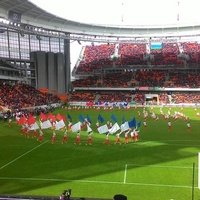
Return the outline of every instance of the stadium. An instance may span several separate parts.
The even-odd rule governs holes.
[[[30,1],[26,0],[0,0],[0,139],[0,199],[48,199],[129,200],[195,200],[200,199],[200,178],[198,169],[200,146],[200,37],[200,22],[152,25],[115,25],[88,23],[66,19],[46,11]],[[72,64],[72,47],[75,43],[80,49],[76,61]],[[179,11],[175,17],[179,21]]]

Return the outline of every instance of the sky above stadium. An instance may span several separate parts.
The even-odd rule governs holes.
[[[199,6],[199,0],[55,0],[28,0],[37,5],[41,8],[51,13],[66,19],[80,22],[85,23],[99,24],[126,25],[151,25],[166,24],[185,23],[189,23],[196,22],[200,21]]]

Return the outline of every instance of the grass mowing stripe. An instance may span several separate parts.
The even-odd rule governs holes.
[[[192,186],[177,185],[173,185],[157,184],[142,183],[136,182],[132,182],[128,183],[120,182],[104,181],[100,181],[84,180],[76,180],[60,179],[51,179],[43,178],[45,179],[33,178],[21,178],[5,177],[0,177],[0,180],[16,180],[33,181],[44,181],[61,182],[72,182],[87,183],[108,184],[120,184],[131,185],[146,186],[163,187],[167,187],[184,188],[192,188]],[[196,189],[198,189],[198,187],[193,187]]]
[[[34,150],[38,148],[44,144],[48,142],[48,140],[44,142],[30,150],[20,156],[19,156],[13,160],[6,164],[1,167],[0,166],[0,170],[11,164],[22,157],[26,155]]]

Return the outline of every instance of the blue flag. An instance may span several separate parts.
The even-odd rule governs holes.
[[[120,103],[119,107],[120,105],[120,108],[123,108],[124,107],[122,103]]]
[[[129,122],[128,123],[129,127],[131,128],[136,127],[136,121],[135,117]]]
[[[137,128],[140,128],[141,124],[141,121],[139,121],[137,125]]]
[[[70,115],[68,113],[67,117],[71,122],[72,120],[72,119]]]
[[[80,114],[79,116],[79,120],[83,122],[85,120],[83,116]]]
[[[91,118],[87,115],[87,119],[90,124],[92,123],[92,122]]]
[[[102,124],[104,121],[103,117],[99,114],[98,117],[98,119]]]
[[[117,121],[117,120],[114,114],[112,114],[111,118],[114,122],[115,124]]]
[[[115,108],[117,106],[116,103],[113,103],[113,108]]]

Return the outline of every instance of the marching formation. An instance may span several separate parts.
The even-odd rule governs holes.
[[[103,142],[104,145],[111,146],[110,134],[116,138],[111,140],[115,140],[113,144],[117,145],[126,144],[130,142],[135,142],[139,141],[139,136],[141,124],[143,120],[143,129],[144,131],[148,130],[147,121],[149,117],[154,121],[159,121],[161,117],[167,121],[167,130],[172,132],[173,128],[173,123],[180,119],[184,119],[186,122],[187,131],[190,132],[191,128],[189,117],[183,114],[183,109],[179,112],[175,111],[173,114],[170,107],[166,114],[163,111],[160,107],[160,113],[156,114],[153,110],[153,106],[149,111],[144,107],[142,116],[138,110],[138,118],[143,118],[137,122],[135,116],[129,121],[125,121],[124,116],[123,116],[121,125],[119,125],[116,118],[114,114],[111,115],[111,121],[103,122],[105,121],[101,114],[98,114],[95,130],[91,127],[92,121],[89,116],[83,117],[80,113],[78,122],[72,124],[72,117],[67,113],[67,121],[65,117],[58,113],[55,117],[51,112],[47,115],[41,112],[38,121],[36,117],[30,114],[27,116],[23,114],[17,114],[15,118],[17,125],[21,126],[20,133],[28,138],[35,138],[42,143],[45,130],[52,130],[51,143],[54,144],[57,142],[57,132],[64,132],[60,143],[65,144],[69,142],[69,141],[74,143],[74,145],[80,145],[83,143],[86,145],[93,145],[93,133],[105,134],[105,139]],[[85,142],[81,141],[81,136],[82,132],[87,133],[87,139],[84,138]],[[8,120],[8,126],[11,127],[12,125],[12,120]],[[71,135],[69,139],[69,133],[75,133],[76,136]],[[72,136],[75,138],[74,141],[71,141]],[[198,114],[195,108],[196,115],[198,118]]]

